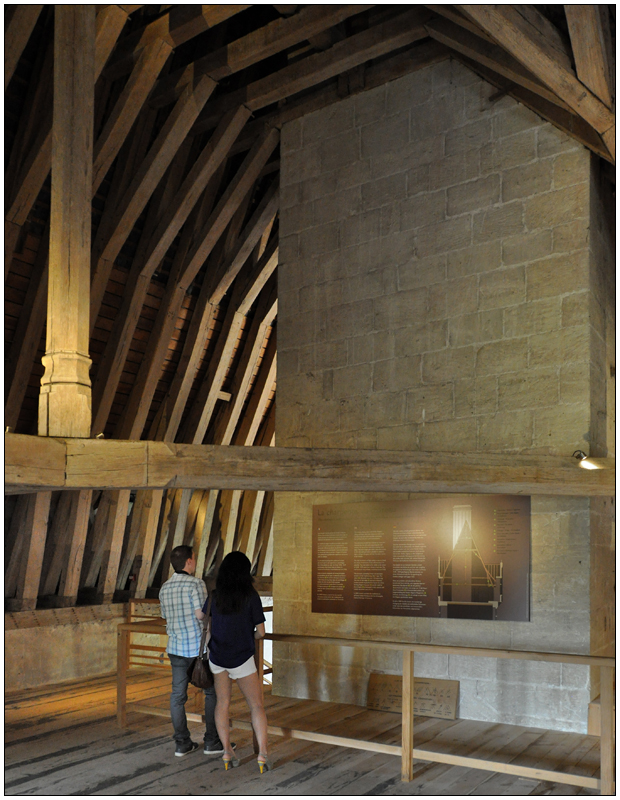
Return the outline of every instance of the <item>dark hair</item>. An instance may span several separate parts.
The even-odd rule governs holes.
[[[188,559],[191,559],[193,555],[193,551],[191,547],[187,545],[179,545],[172,550],[170,557],[171,563],[176,572],[179,572],[183,570]]]
[[[215,600],[218,612],[222,614],[238,613],[242,611],[254,591],[253,586],[253,579],[251,575],[251,564],[248,558],[241,551],[233,551],[226,556],[220,566],[216,581],[216,596]]]

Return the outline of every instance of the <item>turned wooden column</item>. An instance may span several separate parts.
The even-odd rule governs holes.
[[[91,222],[93,143],[95,21],[96,5],[55,5],[52,179],[48,302],[46,353],[42,360],[45,370],[41,383],[38,433],[43,436],[89,437],[91,425],[91,384],[89,374],[91,361],[88,355],[89,333]]]

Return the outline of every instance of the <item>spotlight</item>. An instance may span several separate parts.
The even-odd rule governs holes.
[[[594,470],[602,468],[595,460],[589,458],[584,452],[580,450],[576,450],[573,454],[574,458],[578,459],[580,467],[585,469]]]

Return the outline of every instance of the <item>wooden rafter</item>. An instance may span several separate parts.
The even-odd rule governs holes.
[[[615,116],[606,105],[583,84],[578,79],[562,55],[562,48],[557,45],[557,40],[548,34],[550,22],[537,27],[532,20],[534,7],[502,5],[462,5],[457,7],[490,35],[533,74],[601,135],[612,157],[615,158]],[[530,8],[525,17],[520,10]],[[536,12],[536,19],[543,16]]]

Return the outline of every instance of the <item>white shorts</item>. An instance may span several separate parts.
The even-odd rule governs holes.
[[[219,674],[224,672],[228,672],[230,678],[234,680],[246,677],[257,672],[254,656],[252,656],[242,664],[234,668],[227,668],[216,665],[209,661],[210,668],[213,674]]]

